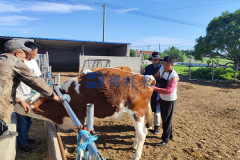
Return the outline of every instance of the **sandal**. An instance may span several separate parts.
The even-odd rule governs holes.
[[[1,135],[0,137],[0,141],[2,141],[8,138],[10,138],[18,136],[18,132],[11,131],[10,130],[8,134]]]

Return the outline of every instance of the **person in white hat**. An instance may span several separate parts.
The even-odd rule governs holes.
[[[154,129],[153,133],[155,134],[159,134],[159,127],[161,123],[160,105],[159,101],[160,97],[160,94],[157,92],[153,91],[153,92],[150,103],[151,103],[152,112],[154,112]],[[162,66],[160,62],[162,59],[160,55],[160,52],[153,52],[152,55],[152,57],[147,60],[152,60],[152,64],[145,67],[145,70],[144,75],[153,75],[153,76],[158,72],[161,67]],[[151,128],[150,124],[146,124],[147,128]]]

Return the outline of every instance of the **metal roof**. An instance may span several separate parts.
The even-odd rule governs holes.
[[[49,38],[31,37],[18,37],[4,36],[0,36],[0,46],[2,47],[6,41],[6,40],[14,38],[25,39],[33,39],[39,43],[41,47],[41,48],[48,49],[72,49],[74,50],[81,49],[82,45],[83,43],[84,45],[84,49],[107,50],[120,46],[125,45],[131,44],[132,43],[115,42],[111,42],[93,41],[80,40],[70,39],[65,39]]]

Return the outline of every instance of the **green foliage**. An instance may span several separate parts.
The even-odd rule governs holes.
[[[144,55],[144,60],[148,60],[149,56],[148,54],[144,54],[143,57]]]
[[[186,53],[181,51],[173,46],[169,49],[165,49],[161,56],[162,56],[163,59],[165,56],[171,55],[174,59],[175,61],[179,62],[183,62],[187,60],[187,58]]]
[[[194,79],[200,79],[211,80],[212,78],[212,69],[210,66],[209,68],[203,67],[191,67],[191,78]],[[235,71],[233,69],[229,68],[214,68],[214,79],[223,80],[233,80],[234,78]],[[188,76],[188,69],[190,69],[186,66],[175,66],[173,67],[178,74],[181,78],[187,78]],[[237,76],[239,76],[240,72],[240,71],[238,71]]]
[[[193,59],[192,52],[193,54],[194,50],[190,50],[189,49],[185,50],[181,50],[182,54],[184,54],[185,52],[185,54],[188,58]]]
[[[212,62],[212,61],[209,57],[206,62],[209,64],[213,63]]]
[[[186,78],[188,75],[188,67],[186,66],[179,65],[177,66],[173,66],[174,70],[176,71],[179,76],[179,77],[184,78]]]
[[[204,63],[208,62],[207,61],[206,58],[202,58],[201,62]]]
[[[130,57],[136,57],[136,55],[135,50],[131,49],[130,50]]]
[[[168,54],[168,53],[164,51],[165,52],[161,53],[161,57],[162,59],[170,54]]]
[[[238,61],[240,61],[240,53],[239,49],[240,43],[240,17],[240,9],[239,9],[233,13],[225,12],[223,12],[221,16],[217,17],[216,17],[209,23],[207,28],[206,29],[206,36],[204,37],[200,36],[197,40],[197,44],[195,46],[195,51],[193,54],[196,60],[201,60],[203,56],[209,55],[213,58],[220,57],[220,58],[224,58],[224,56],[228,59],[233,61],[234,63],[234,59]]]

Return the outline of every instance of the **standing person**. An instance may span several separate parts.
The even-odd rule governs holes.
[[[154,75],[155,79],[162,78],[166,81],[167,81],[167,85],[166,88],[160,88],[153,86],[153,90],[159,93],[160,93],[160,100],[162,123],[163,129],[162,138],[162,142],[156,145],[163,146],[167,146],[168,144],[169,139],[173,139],[172,126],[172,120],[176,103],[177,97],[177,83],[179,79],[179,77],[175,70],[173,69],[174,63],[174,58],[171,56],[165,56],[163,60],[163,67],[161,67],[159,71]]]
[[[5,53],[0,55],[0,113],[0,141],[4,140],[4,139],[13,137],[19,134],[15,132],[8,131],[8,126],[11,120],[11,115],[13,111],[15,103],[20,100],[16,97],[16,89],[21,81],[50,99],[61,102],[64,100],[70,101],[70,97],[67,95],[59,97],[55,95],[53,91],[43,79],[34,75],[31,71],[24,63],[22,59],[26,57],[24,51],[31,52],[30,48],[24,46],[20,41],[16,40],[10,40],[5,43],[4,47]],[[30,107],[25,102],[23,103],[19,102],[25,110],[25,113],[29,113]],[[19,54],[21,58],[17,58]]]
[[[160,94],[158,92],[154,91],[153,92],[150,103],[151,103],[152,112],[154,112],[154,134],[159,134],[159,127],[161,122],[160,109],[160,102],[159,104]],[[145,69],[144,75],[154,75],[158,72],[162,65],[161,66],[160,60],[162,60],[160,54],[160,52],[153,52],[152,55],[152,57],[148,59],[152,61],[152,64],[147,66]],[[147,126],[148,128],[148,125],[152,125],[151,124],[147,124]],[[148,123],[150,123],[149,121]]]
[[[17,131],[19,135],[17,137],[20,147],[24,152],[31,152],[32,150],[31,146],[27,143],[33,143],[37,142],[33,139],[30,139],[28,133],[32,123],[32,118],[27,116],[21,115],[17,113],[16,112],[17,120]],[[38,50],[40,47],[39,45],[34,42],[28,41],[23,45],[33,50],[30,52],[25,51],[26,57],[24,58],[24,62],[33,73],[36,76],[41,76],[41,72],[35,59],[33,58],[38,54]],[[32,89],[28,86],[22,82],[21,81],[17,89],[16,96],[17,98],[22,95],[30,94]],[[20,99],[19,99],[19,101],[24,101]]]

